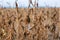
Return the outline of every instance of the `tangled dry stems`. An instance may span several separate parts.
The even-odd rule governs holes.
[[[34,10],[36,9],[34,8],[30,9],[18,9],[19,11],[18,13],[16,10],[16,9],[4,9],[0,11],[0,40],[60,40],[60,35],[59,37],[60,33],[59,35],[60,30],[59,29],[60,28],[59,25],[60,24],[59,21],[59,12],[60,10],[57,8],[42,8]],[[27,10],[29,11],[27,12],[26,10]],[[58,32],[57,30],[58,30],[59,30]],[[57,28],[58,28],[58,29],[57,29]]]

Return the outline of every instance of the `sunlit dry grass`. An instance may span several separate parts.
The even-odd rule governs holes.
[[[38,8],[40,9],[36,8],[26,8],[28,9],[24,8],[19,8],[17,12],[17,10],[12,8],[13,9],[2,9],[1,7],[0,12],[0,40],[60,40],[60,16],[59,18],[60,14],[60,8]]]

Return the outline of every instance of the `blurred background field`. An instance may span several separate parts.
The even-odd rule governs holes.
[[[58,0],[48,0],[50,1],[46,0],[12,0],[14,1],[10,0],[2,0],[4,1],[0,0],[0,40],[60,40],[60,7],[59,9],[60,5],[60,1]]]
[[[60,8],[19,8],[18,11],[16,9],[12,8],[5,8],[7,9],[1,8],[0,11],[0,40],[60,40]]]

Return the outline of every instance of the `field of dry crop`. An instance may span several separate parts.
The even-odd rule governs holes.
[[[17,12],[17,10],[12,8],[11,10],[11,8],[9,9],[10,8],[4,9],[0,8],[0,40],[60,40],[60,8],[19,8]]]

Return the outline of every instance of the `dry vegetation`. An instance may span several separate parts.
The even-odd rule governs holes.
[[[18,13],[16,9],[0,9],[0,40],[60,40],[60,8],[38,8],[40,9],[36,8],[28,8],[30,9],[24,8],[20,8],[19,10],[18,8]]]

